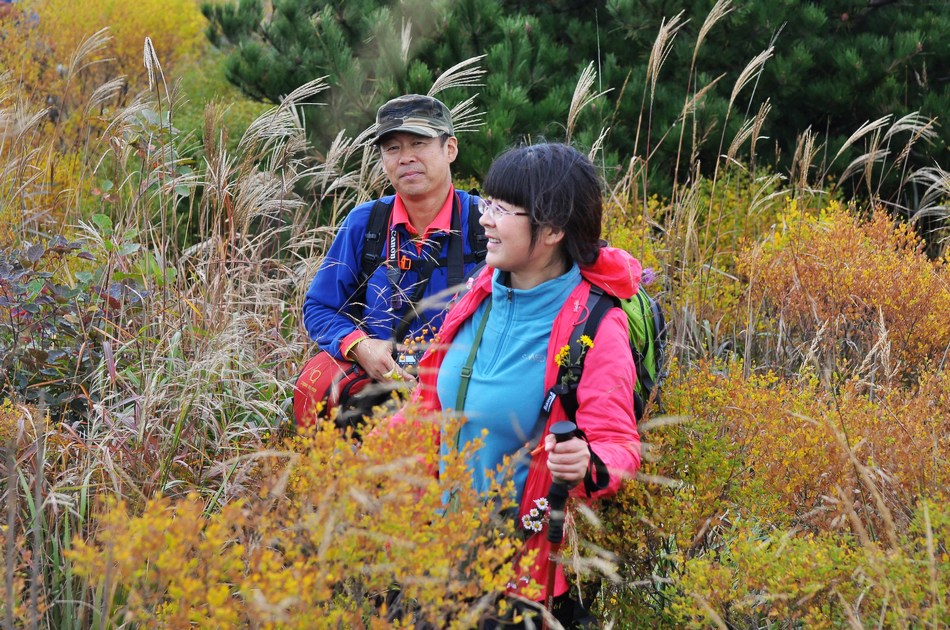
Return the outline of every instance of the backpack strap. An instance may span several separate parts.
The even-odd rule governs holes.
[[[372,208],[364,235],[359,279],[364,291],[369,278],[382,262],[385,243],[388,235],[394,201],[387,203],[381,199],[377,199]]]
[[[542,429],[546,425],[555,400],[559,398],[568,418],[576,424],[576,415],[579,405],[577,399],[577,388],[582,372],[587,349],[581,340],[582,335],[593,339],[600,324],[608,311],[616,305],[613,298],[609,296],[599,287],[592,284],[587,303],[588,315],[584,322],[577,324],[573,329],[569,343],[570,351],[569,365],[560,365],[555,383],[546,393],[536,425]],[[590,455],[590,464],[584,480],[585,490],[588,496],[608,485],[610,477],[609,472],[604,462],[590,447],[588,439],[578,424],[577,435],[587,443]]]
[[[656,330],[654,351],[655,363],[657,367],[656,383],[651,383],[651,391],[655,388],[657,384],[663,380],[666,372],[666,358],[667,330],[665,318],[662,308],[657,300],[650,298],[650,304],[654,325],[655,332]]]
[[[412,270],[416,272],[419,279],[409,300],[409,308],[393,329],[393,338],[398,340],[405,336],[413,319],[418,315],[417,306],[431,277],[433,270],[438,267],[448,267],[447,286],[461,285],[465,280],[464,266],[468,263],[484,261],[487,251],[487,238],[479,222],[474,197],[470,195],[468,201],[468,231],[471,254],[466,255],[461,226],[461,207],[459,195],[454,194],[448,245],[445,258],[426,256],[421,259],[399,261],[398,266],[401,271]],[[370,277],[386,258],[398,257],[398,252],[387,252],[387,242],[392,250],[391,218],[394,202],[385,203],[379,198],[371,210],[364,237],[361,261],[360,282],[355,303],[362,303]]]
[[[446,258],[448,265],[447,286],[452,287],[461,284],[464,280],[464,244],[461,231],[461,211],[459,197],[456,192],[453,201],[453,210],[451,220],[451,227]],[[471,202],[468,210],[471,212]]]
[[[381,199],[377,199],[372,207],[363,238],[358,286],[349,300],[350,305],[355,305],[362,317],[369,278],[382,262],[386,239],[389,229],[394,202],[386,203]]]
[[[491,296],[489,294],[485,311],[477,328],[475,334],[470,351],[462,368],[461,372],[459,388],[457,392],[455,411],[458,414],[462,414],[464,410],[466,400],[468,387],[471,379],[475,358],[488,321],[492,306]],[[460,431],[456,437],[456,449],[459,448]]]
[[[468,205],[468,242],[475,262],[482,263],[485,259],[487,255],[487,243],[488,239],[480,222],[480,214],[477,208],[475,199],[481,196],[476,188],[469,190]]]
[[[570,339],[570,361],[568,366],[560,366],[558,374],[558,382],[568,381],[569,385],[560,396],[562,405],[570,420],[575,421],[578,405],[576,392],[584,364],[585,350],[581,340],[582,335],[593,340],[603,319],[609,310],[617,304],[601,288],[591,284],[590,294],[587,303],[588,316],[584,322],[575,326]]]

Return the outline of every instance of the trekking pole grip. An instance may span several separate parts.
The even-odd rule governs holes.
[[[557,544],[562,541],[565,516],[565,507],[572,485],[554,476],[548,494],[549,511],[548,541]],[[576,424],[570,421],[562,421],[552,425],[550,431],[555,437],[557,443],[565,442],[574,437],[577,429]]]

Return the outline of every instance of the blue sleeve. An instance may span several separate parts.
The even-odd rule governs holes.
[[[344,219],[306,294],[303,307],[303,318],[305,327],[309,335],[320,347],[338,359],[342,359],[340,341],[355,330],[363,312],[361,306],[349,303],[358,288],[364,237],[373,201],[353,209]]]

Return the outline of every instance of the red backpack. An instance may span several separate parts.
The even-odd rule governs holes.
[[[321,351],[306,363],[294,386],[293,410],[297,428],[313,427],[318,418],[334,418],[335,423],[342,431],[351,426],[355,431],[363,416],[371,414],[374,407],[383,404],[392,397],[393,386],[377,383],[356,363],[334,359],[329,353]]]

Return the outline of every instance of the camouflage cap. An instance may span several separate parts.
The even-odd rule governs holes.
[[[454,136],[450,110],[440,101],[432,97],[415,94],[409,94],[392,99],[379,108],[377,114],[377,128],[373,143],[378,143],[384,135],[398,131],[406,132],[428,137],[437,137],[443,134]]]

